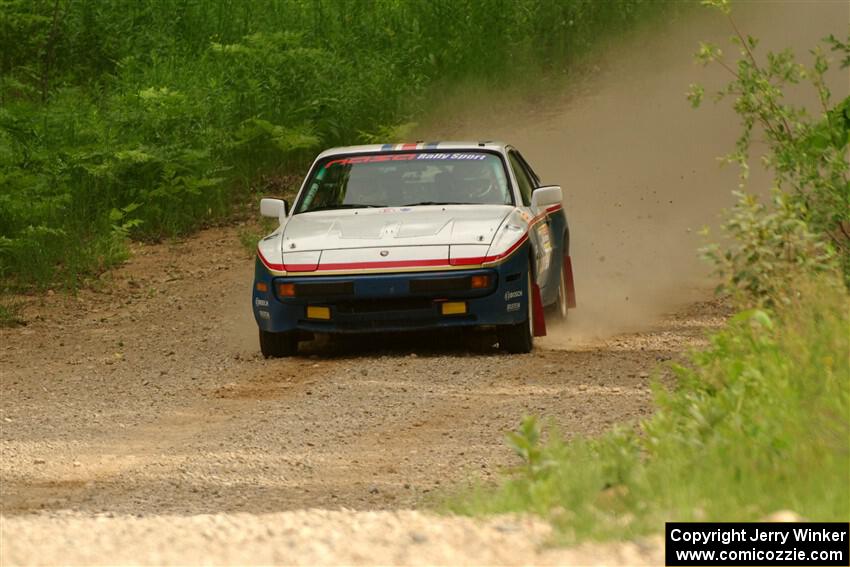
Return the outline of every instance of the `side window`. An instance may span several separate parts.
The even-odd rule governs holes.
[[[541,186],[541,182],[539,177],[534,171],[522,155],[517,151],[515,151],[524,168],[529,176],[532,182],[532,187],[535,189]]]
[[[509,159],[518,184],[522,199],[524,205],[528,206],[531,201],[531,194],[534,188],[534,184],[523,165],[521,158],[515,151],[509,151]]]

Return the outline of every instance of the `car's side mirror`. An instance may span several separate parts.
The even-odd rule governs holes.
[[[535,189],[532,193],[531,202],[531,206],[537,208],[557,204],[561,204],[563,197],[561,186],[545,186]]]
[[[262,198],[260,204],[260,212],[263,217],[276,218],[282,222],[286,216],[288,207],[286,200],[267,198]]]

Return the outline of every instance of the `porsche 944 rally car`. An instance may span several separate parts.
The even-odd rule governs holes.
[[[495,328],[501,350],[513,353],[530,352],[535,336],[545,335],[544,307],[555,317],[565,319],[575,300],[569,249],[569,231],[560,187],[544,185],[515,147],[493,142],[443,142],[357,146],[331,149],[317,156],[291,208],[286,201],[266,198],[261,201],[261,215],[279,219],[279,227],[258,243],[252,303],[259,330],[261,351],[267,358],[296,354],[299,341],[316,333],[345,333],[473,326]]]

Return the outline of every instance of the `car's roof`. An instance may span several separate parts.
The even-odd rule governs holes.
[[[494,141],[440,141],[426,142],[419,141],[408,143],[361,145],[331,148],[321,153],[317,158],[345,154],[352,154],[375,153],[394,151],[439,150],[479,150],[483,149],[503,152],[506,147],[505,143]]]

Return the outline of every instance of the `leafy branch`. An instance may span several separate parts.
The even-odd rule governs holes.
[[[742,189],[749,175],[750,151],[757,124],[764,133],[767,150],[762,157],[763,164],[774,173],[776,188],[780,193],[774,200],[775,211],[783,212],[787,221],[793,212],[808,228],[796,234],[807,241],[809,234],[828,242],[837,253],[844,268],[845,277],[850,284],[850,165],[847,154],[850,137],[850,97],[833,105],[827,81],[831,61],[821,46],[812,50],[813,62],[810,67],[797,62],[791,50],[766,53],[761,59],[757,55],[758,40],[743,33],[733,18],[729,0],[704,0],[703,4],[718,10],[725,15],[734,33],[731,41],[739,46],[739,59],[733,64],[727,61],[719,47],[702,42],[694,58],[704,65],[717,64],[730,73],[732,80],[714,94],[715,101],[734,96],[733,107],[741,119],[742,131],[736,143],[735,151],[724,157],[724,161],[739,164]],[[739,202],[725,228],[736,238],[755,238],[754,234],[742,230],[744,226],[755,228],[754,215],[772,214],[766,209],[755,211],[748,197],[739,194]],[[785,102],[785,89],[800,82],[811,85],[819,105],[819,116],[812,116],[806,106]],[[709,253],[715,261],[728,264],[719,271],[731,274],[746,270],[749,275],[757,257],[749,254],[747,262],[741,265],[742,256],[722,257]],[[843,55],[840,68],[850,66],[850,35],[845,43],[830,35],[822,41],[833,51]],[[694,107],[699,107],[706,91],[701,85],[691,85],[688,97]],[[826,256],[816,254],[813,258],[826,260]],[[739,216],[747,218],[747,222],[737,222]],[[804,250],[809,245],[790,247]],[[761,285],[749,288],[763,290]],[[764,274],[776,272],[769,268]]]

